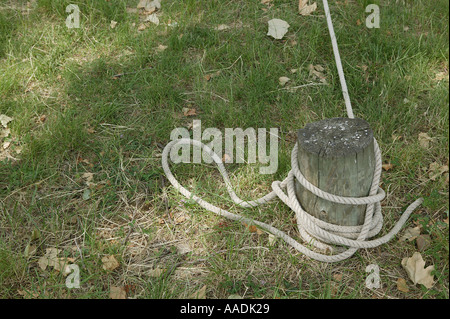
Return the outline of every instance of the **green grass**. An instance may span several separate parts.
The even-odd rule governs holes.
[[[151,25],[139,33],[139,15],[125,9],[136,7],[137,1],[39,0],[26,9],[26,2],[1,0],[0,5],[0,113],[12,117],[9,150],[17,160],[0,160],[0,297],[5,298],[109,298],[110,287],[126,287],[130,298],[187,298],[206,284],[206,298],[226,298],[233,293],[249,298],[448,298],[448,215],[448,179],[445,174],[429,179],[429,164],[448,165],[449,118],[448,77],[448,1],[399,1],[354,1],[329,3],[355,115],[369,121],[382,150],[384,161],[395,165],[382,175],[382,185],[389,197],[383,202],[384,234],[392,227],[405,207],[418,197],[425,197],[424,205],[409,219],[407,227],[422,224],[422,233],[430,235],[432,243],[422,254],[427,264],[435,264],[435,284],[430,290],[410,282],[400,263],[417,250],[415,242],[398,242],[398,237],[378,248],[360,251],[348,260],[330,265],[315,262],[290,249],[280,240],[269,246],[268,235],[252,233],[239,223],[226,221],[186,200],[170,186],[162,171],[160,154],[174,127],[187,127],[195,119],[202,119],[202,127],[280,128],[279,168],[275,175],[258,175],[258,165],[228,164],[232,181],[242,198],[255,198],[270,191],[271,181],[283,179],[290,169],[290,155],[296,131],[309,122],[346,115],[321,1],[312,17],[298,16],[296,1],[273,0],[270,9],[258,1],[163,1],[159,14],[160,26]],[[178,180],[209,200],[229,210],[267,222],[297,237],[291,210],[279,202],[252,209],[237,209],[231,202],[218,172],[211,165],[173,165]],[[64,276],[55,270],[38,268],[38,259],[51,247],[59,248],[81,268],[81,288],[67,289]],[[328,85],[305,87],[294,92],[279,90],[278,77],[289,76],[292,87],[316,80],[309,76],[308,64],[322,64]],[[280,17],[291,25],[283,41],[267,37],[267,20]],[[382,287],[373,291],[365,288],[366,265],[379,264]],[[365,28],[365,6],[372,3],[380,5],[380,29]],[[71,3],[81,7],[81,28],[67,29],[65,6]],[[112,271],[103,270],[101,258],[113,254],[121,265]],[[396,278],[406,278],[410,291],[406,293],[397,290]],[[432,139],[428,148],[420,147],[419,133],[427,133]],[[182,255],[175,246],[188,243],[193,251]],[[183,116],[183,107],[196,108],[196,117]],[[31,257],[23,254],[28,244],[37,249]],[[93,173],[93,185],[87,186],[85,173]],[[435,80],[440,71],[447,75],[447,80]],[[214,29],[221,24],[232,26],[224,31]],[[34,229],[41,231],[38,238],[31,237]],[[119,22],[114,29],[109,28],[111,20]],[[165,270],[157,277],[151,269]],[[88,188],[90,196],[82,198]]]

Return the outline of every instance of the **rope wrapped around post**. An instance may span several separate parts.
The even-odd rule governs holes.
[[[272,191],[260,198],[252,201],[244,201],[237,196],[233,189],[227,172],[220,158],[206,145],[196,140],[190,139],[180,139],[169,142],[164,149],[162,155],[162,167],[170,183],[182,194],[198,203],[203,208],[226,218],[256,225],[282,239],[298,251],[313,259],[324,262],[338,262],[350,257],[360,248],[373,248],[385,243],[395,236],[415,209],[423,202],[422,197],[412,203],[405,211],[390,232],[382,237],[372,240],[366,240],[380,233],[383,222],[380,202],[385,196],[384,191],[378,187],[381,174],[381,153],[378,143],[374,141],[376,164],[372,185],[369,196],[360,198],[343,197],[327,193],[319,189],[307,181],[299,170],[297,160],[298,144],[295,145],[291,154],[291,163],[292,167],[284,181],[273,181],[272,186]],[[253,207],[267,203],[277,197],[295,212],[299,231],[301,236],[305,242],[323,250],[336,251],[330,244],[350,247],[333,255],[313,251],[300,243],[282,231],[266,223],[235,214],[207,202],[189,191],[180,184],[171,172],[168,161],[171,148],[178,144],[192,145],[196,147],[201,147],[203,151],[208,153],[216,164],[224,180],[228,192],[233,202],[242,207]],[[298,180],[303,186],[318,196],[334,202],[357,205],[367,204],[365,220],[363,226],[339,226],[327,223],[313,217],[303,210],[295,194],[294,178]],[[283,190],[287,189],[287,195]]]
[[[227,218],[257,225],[276,236],[280,238],[300,252],[311,258],[324,262],[337,262],[348,258],[361,248],[373,248],[385,243],[395,236],[415,209],[423,202],[423,198],[418,199],[409,205],[393,228],[385,235],[377,239],[367,240],[378,234],[382,228],[383,222],[380,202],[385,198],[385,193],[379,186],[382,168],[381,153],[377,142],[374,137],[375,168],[369,195],[365,197],[345,197],[325,192],[312,184],[302,175],[298,166],[298,144],[295,145],[291,154],[291,169],[284,181],[273,181],[272,186],[272,191],[266,195],[254,201],[244,201],[235,194],[222,161],[208,146],[196,140],[184,138],[170,142],[164,149],[162,156],[162,166],[167,178],[174,187],[185,196],[192,199],[205,209]],[[320,250],[331,251],[331,255],[314,251],[306,247],[282,231],[268,224],[238,215],[213,205],[193,194],[181,185],[175,178],[170,169],[168,161],[170,150],[178,143],[200,147],[209,154],[217,166],[225,182],[227,190],[234,202],[242,207],[252,207],[267,203],[277,197],[295,212],[300,235],[304,241]],[[340,226],[325,222],[312,216],[302,209],[295,193],[295,179],[304,187],[315,195],[319,197],[335,203],[358,205],[367,205],[363,225],[357,226]],[[348,116],[352,120],[354,116],[346,83],[327,0],[323,0],[323,4],[337,69]],[[336,249],[330,245],[339,245],[341,249]],[[342,251],[342,246],[348,247]],[[286,189],[287,194],[282,190]]]

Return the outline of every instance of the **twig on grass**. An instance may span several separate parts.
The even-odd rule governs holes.
[[[200,91],[187,92],[179,93],[182,95],[190,95],[198,93],[206,93],[218,98],[219,98],[224,101],[228,103],[231,102],[228,99],[224,98],[217,94],[212,92],[205,91],[199,90]]]
[[[284,90],[290,91],[294,91],[300,88],[315,86],[324,85],[329,85],[326,83],[321,83],[323,82],[317,83],[313,82],[315,83],[309,83],[297,86],[290,87],[286,87],[280,88],[279,89],[267,92],[267,94],[270,93],[276,92]]]

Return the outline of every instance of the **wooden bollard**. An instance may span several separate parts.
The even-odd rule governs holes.
[[[373,138],[373,133],[367,122],[358,118],[332,118],[308,124],[298,131],[298,143],[299,147],[298,158],[299,169],[306,179],[315,186],[326,192],[336,195],[348,197],[361,197],[369,195],[375,164]],[[306,189],[296,180],[296,194],[303,209],[310,214],[326,222],[342,226],[363,225],[366,205],[350,205],[334,203],[316,196]]]

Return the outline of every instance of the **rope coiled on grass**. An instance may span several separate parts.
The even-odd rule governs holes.
[[[313,185],[302,175],[298,166],[298,144],[295,145],[291,154],[291,169],[284,181],[273,181],[272,186],[272,191],[260,198],[252,201],[244,201],[237,196],[233,189],[226,170],[221,159],[206,145],[196,140],[183,138],[169,142],[162,152],[162,167],[167,178],[174,188],[186,197],[191,199],[207,210],[229,219],[256,225],[262,228],[283,240],[298,251],[313,259],[324,262],[337,262],[349,258],[359,249],[376,247],[387,242],[397,234],[414,210],[423,202],[423,198],[418,199],[409,205],[392,229],[385,235],[376,239],[368,240],[378,234],[382,228],[383,222],[380,202],[385,198],[385,193],[379,186],[382,168],[381,152],[376,140],[374,138],[375,165],[372,183],[368,197],[347,197],[339,196],[325,192]],[[277,197],[295,212],[299,233],[305,243],[325,252],[318,252],[303,245],[282,231],[268,224],[239,215],[230,212],[207,202],[189,191],[180,184],[171,172],[168,160],[171,149],[177,145],[191,145],[202,148],[215,162],[225,182],[227,190],[233,202],[242,207],[253,207],[267,203]],[[295,194],[295,178],[304,187],[317,196],[335,203],[355,205],[367,205],[366,210],[364,224],[359,226],[341,226],[325,222],[312,216],[303,210]],[[349,119],[354,118],[334,32],[329,11],[327,0],[323,0],[324,8],[343,94]],[[330,245],[336,245],[341,246],[336,248]],[[333,254],[326,254],[327,250]]]

